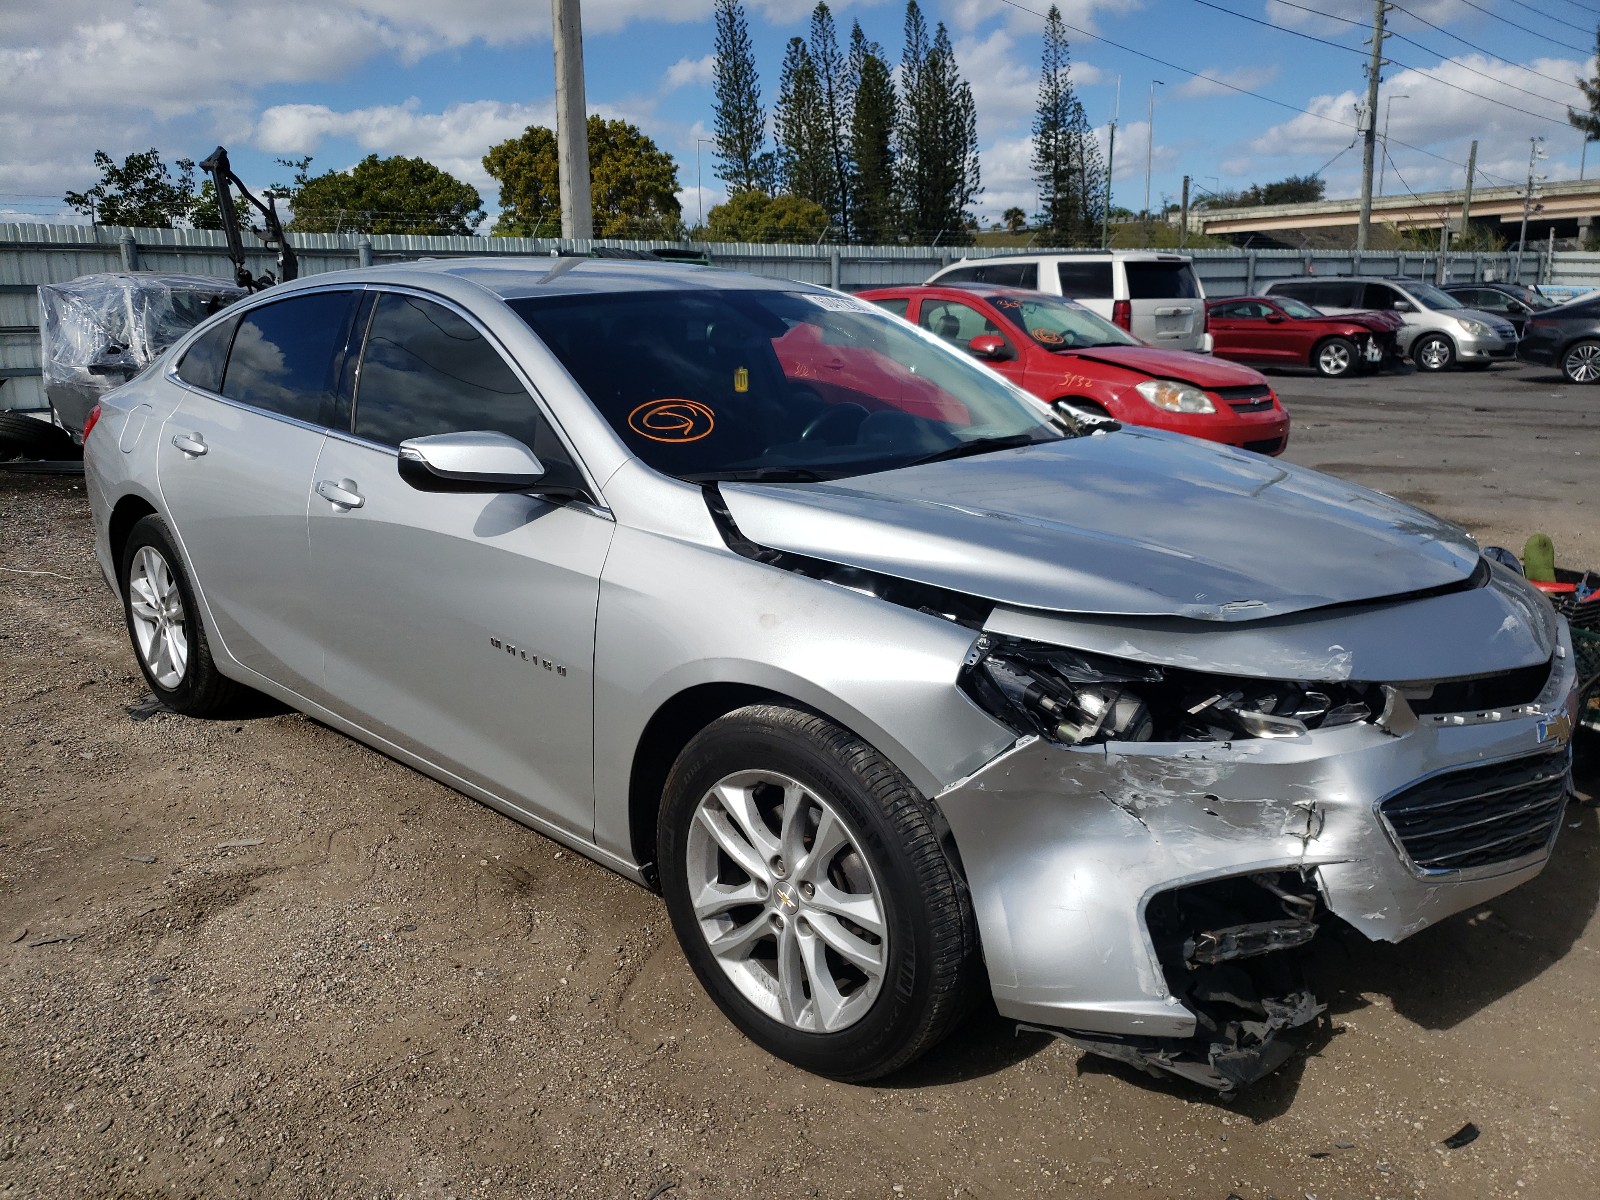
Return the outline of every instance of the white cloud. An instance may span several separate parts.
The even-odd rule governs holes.
[[[704,86],[712,83],[716,65],[716,55],[708,54],[698,59],[682,58],[670,66],[664,74],[661,91],[665,93],[692,86]]]
[[[1144,8],[1143,0],[1041,0],[1029,6],[1034,12],[1006,5],[997,5],[990,0],[951,0],[945,7],[950,25],[963,32],[970,32],[998,16],[1002,18],[1007,29],[1030,36],[1042,33],[1044,22],[1042,18],[1052,2],[1061,10],[1063,20],[1067,25],[1097,32],[1096,14],[1102,12],[1120,16]],[[1069,41],[1078,36],[1069,29]],[[930,27],[936,17],[929,13]]]
[[[1277,66],[1270,65],[1259,67],[1243,67],[1231,71],[1213,70],[1205,72],[1206,78],[1196,77],[1189,78],[1175,89],[1175,94],[1181,97],[1193,99],[1217,96],[1229,96],[1238,94],[1234,89],[1255,90],[1275,79],[1280,72]]]

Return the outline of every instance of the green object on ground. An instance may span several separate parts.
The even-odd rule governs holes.
[[[1526,540],[1523,551],[1523,566],[1525,577],[1532,581],[1543,582],[1555,582],[1555,553],[1552,539],[1547,534],[1535,533]]]

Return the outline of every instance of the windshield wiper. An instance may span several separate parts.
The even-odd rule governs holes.
[[[1021,433],[1008,436],[975,439],[952,446],[902,465],[913,466],[1020,447],[1058,439],[1037,437],[1031,433]]]
[[[717,482],[820,482],[828,478],[809,468],[769,466],[760,468],[737,469],[691,473],[678,476],[683,480],[696,483]]]

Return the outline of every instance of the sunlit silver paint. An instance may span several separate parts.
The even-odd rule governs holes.
[[[424,293],[467,313],[521,372],[593,485],[595,503],[557,506],[531,496],[418,494],[397,479],[395,451],[258,413],[185,387],[170,372],[183,345],[143,378],[112,394],[85,454],[99,561],[115,587],[110,528],[117,504],[136,501],[166,517],[189,563],[202,619],[222,671],[302,709],[636,879],[647,876],[654,828],[629,809],[641,738],[655,717],[728,685],[814,708],[873,744],[943,811],[969,882],[1000,1011],[1055,1028],[1185,1036],[1195,1019],[1165,992],[1142,919],[1150,895],[1185,882],[1259,870],[1306,868],[1335,912],[1371,936],[1395,939],[1530,878],[1545,857],[1440,879],[1413,874],[1374,811],[1377,800],[1439,769],[1530,753],[1571,696],[1572,654],[1547,605],[1514,577],[1458,592],[1479,558],[1462,531],[1369,490],[1260,458],[1149,431],[1129,431],[828,484],[722,488],[740,533],[758,543],[997,601],[988,630],[1169,666],[1270,678],[1410,680],[1457,677],[1557,660],[1538,710],[1349,726],[1278,741],[1062,747],[1016,737],[956,688],[974,629],[738,555],[723,540],[700,488],[656,474],[634,459],[546,349],[500,297],[627,288],[741,287],[810,290],[798,284],[637,263],[423,263],[313,277],[239,306],[324,287],[387,287]],[[354,485],[364,504],[349,509],[316,494],[319,479]],[[197,457],[172,439],[199,434],[208,450]]]

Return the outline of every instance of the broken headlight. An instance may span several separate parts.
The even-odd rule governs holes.
[[[1378,686],[1360,684],[1271,681],[1221,676],[1131,662],[1054,646],[985,634],[976,639],[962,668],[961,687],[978,705],[1020,734],[1033,734],[1067,746],[1112,741],[1225,741],[1243,738],[1286,738],[1340,725],[1370,721],[1383,711],[1384,698]]]

